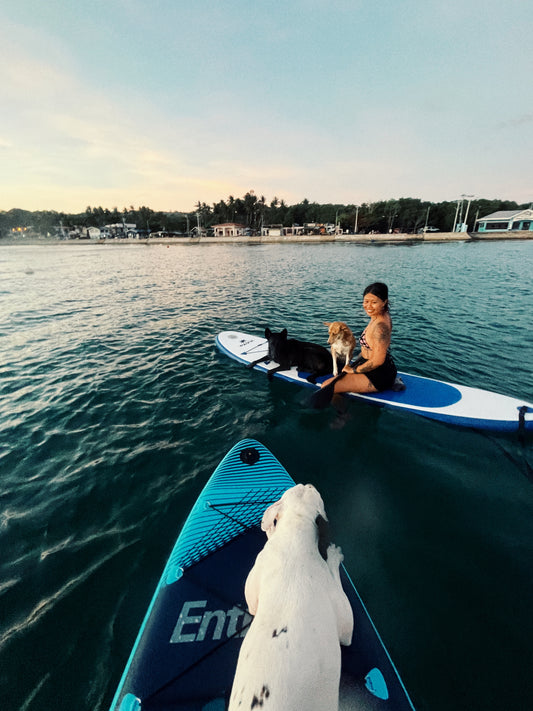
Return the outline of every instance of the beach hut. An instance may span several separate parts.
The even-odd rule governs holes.
[[[496,232],[516,230],[526,231],[533,230],[533,208],[523,210],[498,211],[476,220],[476,231],[481,233],[486,232]]]
[[[245,229],[246,229],[245,225],[237,223],[222,223],[213,225],[212,229],[215,237],[229,237],[240,236],[244,235]]]

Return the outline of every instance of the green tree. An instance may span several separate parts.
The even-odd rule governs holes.
[[[154,211],[146,206],[138,207],[137,213],[139,217],[137,225],[139,229],[145,229],[150,232],[152,228],[151,221],[154,215]]]

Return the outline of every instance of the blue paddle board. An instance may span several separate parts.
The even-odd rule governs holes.
[[[139,632],[110,708],[115,711],[224,711],[228,703],[241,642],[252,619],[247,611],[244,594],[245,580],[266,540],[260,526],[264,510],[295,483],[277,459],[258,441],[247,439],[234,446],[215,470],[196,502],[183,527],[165,567]],[[354,634],[351,646],[342,648],[342,669],[340,689],[340,711],[357,708],[372,709],[376,711],[412,711],[414,707],[395,667],[363,603],[345,569],[341,565],[341,580],[354,612]]]
[[[453,424],[458,425],[496,431],[504,431],[533,430],[533,404],[508,396],[484,390],[405,373],[398,373],[405,385],[405,390],[397,392],[391,390],[372,394],[348,393],[349,397],[376,405],[409,411],[415,414]],[[216,345],[221,352],[243,364],[249,365],[268,354],[268,344],[265,338],[235,331],[225,331],[216,336]],[[277,371],[274,376],[288,381],[315,388],[322,382],[332,376],[317,377],[317,384],[311,384],[306,379],[309,373],[299,371],[294,367],[289,370]],[[255,369],[266,373],[278,365],[273,360],[254,365]]]

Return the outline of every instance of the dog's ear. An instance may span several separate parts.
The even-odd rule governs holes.
[[[268,339],[271,335],[271,330],[267,327],[265,330],[265,337]]]
[[[328,548],[331,542],[330,539],[330,530],[328,521],[320,513],[315,520],[317,526],[318,532],[318,549],[320,554],[325,561],[327,561],[328,553]]]
[[[324,325],[329,328],[331,326],[331,322],[323,322]]]
[[[282,507],[281,500],[279,500],[267,508],[264,513],[262,519],[261,525],[261,529],[267,534],[267,538],[270,538],[274,533],[278,518],[281,512]]]
[[[284,328],[280,334],[282,338],[286,339],[288,334],[288,332],[286,328]]]

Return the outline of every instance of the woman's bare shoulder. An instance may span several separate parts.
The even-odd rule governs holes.
[[[376,324],[373,330],[373,335],[376,339],[384,341],[390,339],[391,333],[391,329],[392,325],[389,320],[379,320]]]

